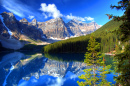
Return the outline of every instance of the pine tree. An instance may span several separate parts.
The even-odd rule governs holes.
[[[130,86],[130,59],[129,58],[130,54],[129,50],[130,52],[130,47],[128,44],[125,48],[125,51],[123,53],[117,54],[114,56],[115,61],[115,65],[116,69],[115,67],[115,72],[119,74],[117,75],[119,76],[115,77],[116,81],[117,85],[118,83],[119,85],[120,86],[121,83],[121,86]]]
[[[129,35],[130,31],[130,0],[122,0],[118,2],[118,6],[113,5],[115,6],[113,6],[111,5],[112,10],[114,8],[118,9],[116,10],[122,9],[120,10],[125,10],[124,15],[120,17],[118,16],[114,16],[111,14],[112,15],[108,14],[106,15],[110,18],[108,19],[113,18],[113,20],[118,21],[123,21],[123,24],[118,28],[117,32],[118,36],[121,36],[119,38],[122,42],[129,41],[130,37],[130,33]]]
[[[116,31],[119,37],[119,40],[121,40],[121,42],[126,42],[127,44],[125,47],[125,48],[124,52],[116,54],[114,58],[115,58],[117,63],[115,64],[117,64],[116,67],[117,67],[115,72],[119,73],[119,74],[116,78],[116,82],[118,85],[125,86],[130,86],[130,0],[122,0],[118,2],[118,6],[113,5],[115,6],[113,6],[111,5],[112,10],[114,8],[115,8],[119,10],[120,9],[125,10],[124,15],[120,17],[119,16],[115,16],[107,14],[108,17],[109,15],[109,19],[112,18],[117,21],[123,21],[123,24],[119,27],[120,28],[116,30],[118,31]]]
[[[87,63],[88,66],[93,66],[93,69],[89,68],[91,69],[86,69],[84,70],[85,74],[86,75],[82,75],[78,78],[83,79],[86,81],[84,82],[76,82],[80,85],[82,86],[91,85],[89,86],[93,85],[96,86],[96,81],[97,83],[98,79],[96,76],[96,73],[95,73],[97,69],[96,66],[99,62],[100,56],[99,55],[100,53],[95,50],[98,50],[100,48],[100,44],[97,42],[96,41],[93,36],[91,36],[89,42],[87,49],[89,51],[85,53],[85,57],[84,62]],[[93,74],[91,73],[93,70]]]
[[[109,74],[110,72],[111,65],[107,65],[106,67],[105,62],[104,56],[103,55],[103,59],[101,63],[103,63],[99,65],[101,66],[99,70],[100,74],[100,81],[102,82],[99,82],[98,86],[111,86],[111,82],[109,82],[104,78],[106,78],[106,74]]]
[[[93,36],[93,34],[90,38],[89,43],[87,48],[88,52],[85,53],[85,57],[84,61],[87,65],[88,66],[93,66],[93,68],[86,69],[84,70],[85,74],[78,77],[81,79],[85,80],[85,82],[81,81],[82,82],[77,81],[78,85],[81,86],[88,86],[86,85],[93,86],[106,86],[107,83],[107,86],[110,86],[110,83],[105,80],[106,75],[104,74],[107,74],[109,70],[110,66],[108,67],[109,66],[104,67],[100,67],[100,69],[97,67],[101,65],[102,66],[106,63],[102,60],[102,56],[100,52],[98,52],[100,47],[100,43],[96,42],[96,41]]]

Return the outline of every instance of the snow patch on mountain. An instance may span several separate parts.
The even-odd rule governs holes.
[[[51,37],[48,39],[58,40],[58,38]]]
[[[12,33],[9,28],[5,25],[4,21],[3,21],[4,19],[1,14],[0,17],[0,18],[3,24],[8,31],[8,32],[10,35],[11,37]]]
[[[85,32],[87,30],[81,29],[82,32]]]

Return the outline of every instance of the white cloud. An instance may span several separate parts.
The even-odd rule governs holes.
[[[71,12],[70,15],[64,16],[66,19],[75,19],[81,21],[94,21],[94,18],[89,17],[85,17],[73,16]]]
[[[88,21],[94,21],[94,18],[88,17],[83,17]]]
[[[62,16],[62,15],[55,5],[56,4],[48,4],[48,5],[47,7],[46,3],[41,3],[41,7],[40,10],[43,11],[43,15],[46,17],[44,18],[50,17],[57,18]],[[45,14],[46,12],[47,14],[46,16]]]
[[[28,17],[29,19],[33,19],[35,17],[30,15]]]
[[[73,16],[71,12],[69,16],[68,14],[67,16],[60,13],[60,12],[57,8],[55,4],[48,4],[48,5],[47,7],[46,3],[41,3],[41,7],[40,10],[44,12],[42,13],[45,18],[51,17],[56,18],[61,17],[65,17],[67,19],[75,19],[81,21],[94,21],[94,18],[89,17],[85,17]]]
[[[5,7],[7,11],[8,9],[9,11],[14,13],[15,14],[20,17],[24,17],[24,14],[19,12],[15,10],[10,8],[11,7],[6,7],[6,5],[3,5],[4,9]]]
[[[82,21],[94,21],[94,18],[89,17],[85,17],[73,16],[72,14],[68,15],[67,16],[62,14],[61,12],[60,14],[60,10],[58,10],[55,4],[48,4],[48,5],[45,3],[41,3],[40,9],[42,12],[42,16],[41,13],[36,10],[35,10],[31,7],[23,3],[19,0],[1,0],[1,5],[7,10],[22,18],[27,17],[30,19],[33,19],[35,15],[35,17],[36,19],[43,20],[41,17],[43,17],[47,19],[49,17],[57,18],[60,17],[65,17],[67,19],[76,19]]]

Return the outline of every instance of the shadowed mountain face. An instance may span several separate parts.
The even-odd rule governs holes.
[[[4,20],[0,19],[0,35],[5,36],[3,37],[9,38],[10,37],[10,33],[9,35],[7,28],[11,31],[12,34],[11,37],[16,39],[20,39],[21,35],[22,34],[23,34],[31,38],[36,39],[42,39],[43,33],[40,29],[36,29],[38,28],[33,24],[28,22],[25,18],[21,20],[20,21],[16,20],[15,15],[14,17],[13,13],[9,13],[5,12],[1,14],[1,16],[3,19]]]
[[[34,20],[31,22],[33,23],[29,23],[25,18],[21,20],[20,21],[16,20],[15,15],[14,17],[13,13],[9,13],[5,12],[1,14],[0,15],[0,41],[2,45],[5,48],[14,49],[16,49],[14,50],[19,49],[24,46],[25,43],[29,43],[27,42],[22,42],[18,40],[22,40],[26,41],[25,37],[28,37],[29,39],[40,40],[45,40],[46,38],[46,37],[43,33],[41,29],[38,29],[34,22],[36,21]]]
[[[20,39],[21,35],[22,34],[34,39],[45,39],[46,37],[49,38],[53,37],[54,38],[59,38],[63,39],[67,37],[75,36],[79,36],[87,34],[92,32],[98,29],[99,27],[100,29],[100,25],[99,25],[94,22],[88,23],[84,23],[80,21],[74,19],[67,23],[65,23],[62,19],[62,18],[51,19],[51,20],[44,22],[37,22],[37,20],[35,19],[32,20],[32,22],[28,22],[27,19],[23,18],[22,20],[18,21],[13,14],[14,13],[9,13],[5,12],[1,14],[0,15],[1,15],[0,24],[0,35],[1,35],[8,38],[10,37],[9,31],[12,32],[11,38],[12,37],[16,39]]]
[[[19,26],[18,22],[19,23],[14,16],[13,13],[7,13],[5,12],[1,14],[0,25],[0,35],[5,36],[3,37],[9,38],[10,36],[9,32],[8,34],[8,28],[12,33],[13,31],[12,36],[13,37],[16,39],[19,39],[20,35],[20,30],[18,24]]]

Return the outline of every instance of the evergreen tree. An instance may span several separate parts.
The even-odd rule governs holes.
[[[128,44],[125,48],[125,51],[122,53],[116,54],[114,57],[115,61],[115,65],[116,69],[115,67],[115,72],[119,74],[117,75],[119,76],[115,77],[116,81],[117,85],[118,83],[119,85],[120,86],[121,83],[121,86],[130,86],[130,59],[129,58],[130,54],[129,50],[130,52],[130,47]]]
[[[93,86],[106,86],[107,83],[107,86],[110,86],[110,83],[105,80],[106,75],[104,74],[107,74],[109,71],[110,66],[108,67],[109,66],[104,67],[100,67],[100,69],[97,67],[101,65],[103,66],[105,62],[102,60],[102,57],[100,52],[98,52],[100,47],[100,43],[96,42],[96,41],[93,36],[93,34],[90,38],[89,43],[87,48],[88,52],[85,53],[85,57],[84,61],[87,65],[88,66],[93,66],[93,68],[86,69],[84,70],[85,74],[78,77],[81,79],[85,80],[85,82],[81,81],[82,82],[77,81],[78,85],[81,86],[88,86],[86,85]]]
[[[101,66],[99,70],[100,72],[100,81],[102,82],[99,82],[98,86],[111,86],[111,82],[108,82],[106,79],[106,74],[109,74],[110,72],[111,65],[107,65],[106,67],[105,62],[104,60],[103,62],[103,66]]]
[[[125,47],[125,48],[124,52],[116,54],[114,58],[115,58],[117,63],[115,64],[117,64],[116,67],[117,67],[115,72],[119,73],[119,74],[116,78],[116,83],[120,86],[120,85],[123,86],[130,86],[130,0],[122,0],[118,2],[118,6],[113,5],[115,6],[113,6],[111,5],[112,10],[113,8],[117,8],[118,10],[120,9],[125,10],[124,15],[120,17],[119,16],[115,16],[107,14],[108,17],[109,15],[109,19],[112,18],[117,21],[123,21],[123,23],[124,24],[120,25],[119,29],[116,30],[118,31],[116,31],[119,37],[119,40],[123,41],[121,42],[126,42],[127,44]]]

